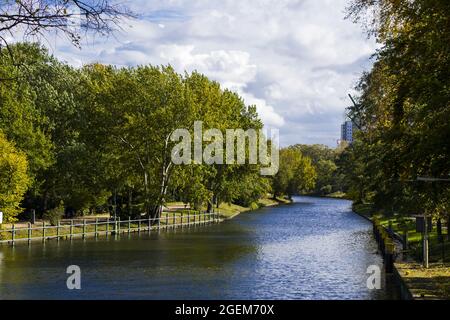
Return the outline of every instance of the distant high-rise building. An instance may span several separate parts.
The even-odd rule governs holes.
[[[353,138],[354,126],[352,122],[353,121],[347,121],[341,125],[341,140],[344,141],[348,141],[346,142],[351,143],[353,142]]]

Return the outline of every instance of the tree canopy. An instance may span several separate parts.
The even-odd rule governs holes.
[[[25,154],[16,149],[14,145],[7,140],[4,134],[0,130],[0,211],[2,211],[4,215],[4,222],[13,222],[15,217],[21,210],[20,206],[23,196],[27,190],[29,182],[29,179],[27,175],[27,165],[28,165]]]
[[[294,147],[291,147],[280,150],[280,167],[278,173],[273,178],[272,186],[274,197],[281,195],[287,195],[290,199],[293,195],[313,190],[317,176],[315,167],[314,167],[310,158],[303,156],[301,151]]]
[[[184,201],[198,207],[206,207],[210,210],[221,202],[234,202],[250,205],[270,192],[270,180],[260,175],[259,165],[247,162],[229,165],[194,163],[188,166],[175,164],[171,161],[172,151],[178,142],[171,139],[172,132],[183,127],[193,136],[194,121],[202,121],[203,130],[215,128],[224,133],[229,129],[263,129],[254,106],[247,106],[237,94],[221,88],[219,84],[196,72],[182,75],[177,73],[169,66],[142,66],[131,68],[118,68],[95,63],[76,70],[50,56],[46,50],[36,44],[19,43],[9,47],[15,55],[5,54],[5,48],[0,51],[0,71],[14,81],[0,81],[0,127],[6,139],[15,145],[19,153],[26,157],[28,164],[26,172],[31,182],[24,178],[25,194],[22,204],[25,210],[35,208],[40,215],[64,203],[67,215],[107,210],[126,216],[145,214],[155,216],[168,201]],[[203,149],[211,142],[201,141]],[[16,64],[17,58],[22,62],[20,68]]]
[[[353,120],[361,124],[361,130],[355,143],[343,155],[351,168],[348,173],[355,200],[374,202],[377,208],[390,212],[419,213],[425,212],[441,214],[449,210],[449,183],[444,181],[450,179],[450,135],[450,2],[445,0],[402,0],[398,1],[386,0],[371,1],[357,0],[349,8],[349,16],[355,20],[364,22],[370,34],[374,35],[382,46],[375,56],[376,60],[371,71],[363,75],[357,87],[360,93],[356,105],[350,108],[350,115]],[[442,178],[441,182],[422,182],[419,177]],[[367,16],[367,11],[374,20],[364,21]]]

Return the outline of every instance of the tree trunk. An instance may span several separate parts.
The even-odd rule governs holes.
[[[148,187],[148,175],[146,171],[144,173],[144,188],[145,198],[144,196],[145,201],[144,205],[145,209],[145,213],[146,212],[148,216],[151,216],[150,204],[149,200]]]
[[[212,201],[208,201],[207,209],[207,213],[212,213],[213,209],[213,203]]]
[[[48,208],[48,195],[47,191],[45,191],[44,196],[43,207],[43,211],[46,212]]]
[[[130,187],[129,191],[128,202],[128,207],[129,215],[131,218],[133,213],[132,210],[132,191]]]
[[[447,217],[447,237],[450,242],[450,214],[448,214]]]

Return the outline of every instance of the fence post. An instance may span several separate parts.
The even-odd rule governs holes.
[[[188,229],[190,226],[190,210],[188,212],[187,221]]]
[[[176,212],[174,212],[173,215],[173,227],[175,230],[176,226]]]
[[[58,221],[57,224],[57,241],[61,240],[59,239],[60,237],[60,221]]]
[[[85,239],[86,233],[86,219],[83,219],[83,233],[82,238]]]
[[[70,229],[70,240],[72,240],[73,236],[73,226],[74,222],[73,224],[73,219],[71,220]]]
[[[28,244],[31,244],[32,231],[31,224],[29,221],[28,226]]]
[[[96,218],[95,225],[95,236],[97,239],[98,235],[98,224],[99,220],[100,219]]]
[[[148,232],[150,235],[151,229],[151,217],[149,213],[148,222]]]
[[[160,213],[157,219],[158,219],[158,231],[160,231],[160,225],[162,214],[163,213]]]
[[[31,209],[31,223],[34,225],[36,221],[35,209]]]
[[[106,229],[106,237],[108,237],[109,230],[110,218],[107,218]]]
[[[131,230],[131,218],[129,215],[128,224],[128,234],[130,234]]]
[[[44,243],[45,241],[45,236],[46,232],[45,225],[45,220],[43,220],[42,235],[42,239]]]
[[[390,241],[386,244],[385,253],[385,272],[390,274],[391,273],[393,272],[393,267],[394,259],[393,259],[395,248],[394,244]]]
[[[141,219],[138,219],[138,234],[140,234],[141,230]]]
[[[121,228],[121,220],[119,216],[118,221],[118,227],[117,225],[118,229],[118,232],[116,233],[120,234]]]
[[[15,226],[16,225],[12,224],[12,246],[14,246],[15,240]]]
[[[181,228],[185,227],[183,225],[183,212],[180,213],[181,219]]]

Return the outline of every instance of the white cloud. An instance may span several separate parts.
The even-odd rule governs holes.
[[[192,71],[196,70],[207,75],[215,80],[219,81],[226,88],[235,90],[244,88],[248,82],[253,80],[256,74],[256,66],[250,63],[250,56],[247,52],[239,51],[216,50],[203,53],[194,53],[195,46],[191,45],[165,45],[158,48],[161,59],[169,63],[179,70],[183,70]]]
[[[349,103],[346,98],[360,73],[371,66],[368,58],[376,49],[375,41],[366,39],[359,26],[343,19],[347,0],[225,0],[221,1],[187,0],[153,1],[136,0],[128,2],[135,11],[142,14],[141,20],[124,22],[124,31],[109,39],[92,39],[79,51],[58,40],[52,46],[56,55],[75,65],[97,61],[121,66],[145,64],[171,64],[179,72],[196,70],[219,82],[225,87],[237,91],[245,100],[247,104],[256,104],[260,115],[266,126],[280,128],[281,143],[285,145],[296,143],[324,143],[332,146],[339,137],[340,125],[345,108]]]

